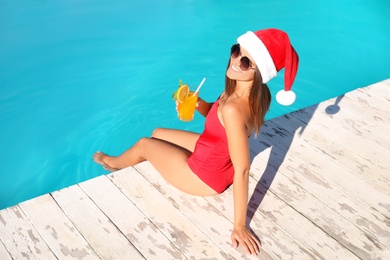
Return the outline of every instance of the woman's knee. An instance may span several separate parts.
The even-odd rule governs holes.
[[[148,146],[151,140],[151,138],[147,137],[142,137],[136,142],[132,148],[136,153],[139,156],[143,158],[145,157],[145,151],[147,150],[147,146]]]
[[[134,146],[136,146],[138,148],[144,147],[146,144],[147,146],[147,144],[151,138],[145,137],[143,137],[139,139]]]

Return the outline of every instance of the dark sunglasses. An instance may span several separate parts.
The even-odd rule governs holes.
[[[242,71],[246,71],[250,69],[254,69],[256,68],[252,68],[252,62],[248,59],[250,58],[243,56],[245,57],[241,57],[240,62],[240,68]],[[240,45],[238,44],[233,44],[231,48],[231,54],[230,52],[231,58],[236,58],[240,56],[241,56]]]

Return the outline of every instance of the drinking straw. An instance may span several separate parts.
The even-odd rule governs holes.
[[[200,84],[196,90],[194,94],[197,94],[204,83],[206,79],[207,78],[203,78],[203,79]]]

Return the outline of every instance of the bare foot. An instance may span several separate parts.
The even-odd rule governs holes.
[[[102,165],[104,169],[109,171],[111,172],[118,171],[119,169],[109,166],[108,160],[110,156],[107,155],[99,151],[93,155],[93,160],[98,164]]]

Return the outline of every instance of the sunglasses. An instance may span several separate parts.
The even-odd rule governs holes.
[[[241,57],[240,61],[240,65],[239,66],[242,71],[247,71],[250,69],[256,69],[252,67],[252,62],[248,59],[250,58],[243,56],[245,57]],[[241,56],[240,45],[238,44],[233,44],[231,48],[231,54],[230,52],[231,58],[236,58],[240,56]]]

